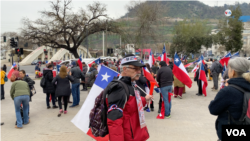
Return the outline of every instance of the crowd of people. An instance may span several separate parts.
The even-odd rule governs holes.
[[[150,88],[150,83],[144,75],[142,67],[146,67],[152,76],[158,83],[163,99],[159,98],[159,103],[158,114],[161,110],[162,100],[164,101],[165,112],[165,116],[168,120],[171,116],[171,111],[172,103],[169,97],[169,93],[173,93],[175,98],[182,99],[185,92],[185,85],[179,80],[175,76],[172,71],[174,63],[172,58],[168,64],[165,61],[155,62],[151,68],[148,63],[144,64],[137,60],[133,60],[134,54],[128,54],[123,59],[115,60],[104,60],[100,63],[121,74],[116,78],[126,84],[129,90],[129,100],[125,96],[125,89],[122,85],[118,83],[110,88],[107,100],[108,109],[107,118],[107,123],[109,130],[110,140],[118,140],[122,139],[129,140],[146,140],[150,137],[146,126],[141,127],[144,116],[137,108],[139,105],[143,105],[144,109],[154,111],[154,105],[153,96],[147,94],[146,87]],[[229,124],[236,124],[235,121],[239,121],[242,116],[242,109],[244,94],[238,87],[246,91],[250,91],[250,72],[249,74],[250,63],[246,58],[238,57],[229,60],[227,68],[222,77],[224,81],[222,81],[224,88],[220,90],[218,84],[219,80],[219,76],[222,72],[223,67],[219,61],[215,59],[210,59],[205,61],[205,70],[208,81],[214,80],[212,90],[218,92],[214,99],[209,105],[209,110],[212,115],[217,115],[216,128],[219,140],[221,140],[222,125]],[[80,85],[82,85],[82,91],[86,91],[93,85],[98,73],[98,64],[92,63],[88,71],[87,63],[82,62],[82,68],[79,68],[78,61],[72,61],[71,66],[61,66],[58,74],[53,76],[54,64],[48,64],[42,73],[41,87],[46,95],[46,101],[47,109],[50,109],[50,98],[52,101],[52,108],[57,109],[59,105],[58,118],[62,113],[67,114],[68,103],[72,103],[71,108],[79,106],[80,98]],[[29,102],[34,94],[34,81],[26,75],[25,70],[19,70],[15,66],[10,79],[12,83],[10,93],[11,97],[14,101],[17,123],[16,128],[20,129],[26,124],[30,124],[29,111]],[[4,87],[6,74],[6,65],[1,68],[1,100],[5,99]],[[198,96],[202,96],[202,82],[198,78],[200,70],[198,69],[195,74],[194,81],[197,81],[198,89]],[[73,98],[73,102],[69,102],[71,93]],[[38,65],[35,70],[40,71],[40,66]],[[22,109],[23,113],[23,120],[20,113]],[[227,115],[231,116],[230,120]],[[58,106],[56,104],[57,100]]]

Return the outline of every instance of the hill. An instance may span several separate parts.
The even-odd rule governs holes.
[[[193,17],[203,19],[219,19],[225,17],[224,12],[226,9],[230,9],[231,6],[235,7],[234,6],[236,5],[227,5],[216,7],[218,6],[212,7],[204,4],[204,3],[197,1],[160,1],[160,3],[163,7],[167,9],[165,13],[162,13],[164,17],[179,18],[186,18],[188,19]],[[242,14],[245,15],[250,15],[250,3],[241,3],[240,6],[242,10]],[[133,18],[135,16],[134,13],[134,9],[136,9],[136,7],[133,9],[129,9],[127,13],[123,16],[121,18],[129,17]],[[146,3],[150,4],[155,3],[154,1],[146,1]]]

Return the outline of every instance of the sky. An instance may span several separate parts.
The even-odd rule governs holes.
[[[48,10],[50,9],[50,5],[49,1],[45,0],[31,0],[27,1],[19,0],[1,0],[0,6],[1,8],[0,12],[1,16],[0,18],[1,22],[1,27],[0,32],[1,34],[5,32],[20,32],[19,28],[23,27],[22,26],[21,19],[25,17],[29,18],[31,20],[35,20],[41,16],[39,12],[39,11]],[[114,1],[100,0],[99,1],[107,6],[107,13],[111,18],[116,19],[126,14],[127,10],[126,8],[132,0],[118,0]],[[212,6],[219,5],[217,6],[222,6],[225,4],[234,4],[236,0],[217,0],[219,1],[211,0],[198,0],[200,1],[207,5]],[[85,0],[73,0],[72,5],[71,5],[74,9],[75,13],[80,7],[86,9],[87,5],[88,5],[94,2],[93,1]],[[245,2],[250,2],[250,0],[239,0],[240,3]],[[141,0],[144,1],[146,0]]]

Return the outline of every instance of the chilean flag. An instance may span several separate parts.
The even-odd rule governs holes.
[[[181,60],[180,60],[178,55],[176,54],[178,53],[175,53],[174,60],[173,73],[176,77],[179,80],[184,84],[188,86],[190,88],[192,85],[192,81],[189,76],[184,66],[181,62]]]
[[[17,67],[16,63],[14,62],[9,72],[8,73],[7,77],[9,78],[7,79],[10,79],[14,70],[14,69],[12,68]]]
[[[170,59],[168,58],[167,58],[165,45],[164,43],[162,54],[156,58],[160,61],[165,61],[167,64],[168,66],[169,64]]]
[[[89,115],[90,113],[92,108],[94,107],[96,97],[102,92],[113,79],[113,78],[117,76],[118,74],[117,72],[112,70],[107,67],[102,65],[95,81],[88,95],[81,108],[75,116],[71,121],[73,124],[85,133],[93,138],[98,141],[109,141],[109,135],[107,135],[104,137],[95,137],[92,133],[90,128],[89,127],[89,120],[90,122]]]
[[[224,88],[224,84],[223,80],[224,82],[223,75],[226,70],[226,66],[225,64],[223,70],[221,74],[222,75],[221,80],[221,82],[220,89]]]
[[[222,58],[219,62],[220,62],[223,67],[224,65],[225,62],[227,67],[228,63],[228,62],[232,56],[231,57],[231,53],[230,51],[227,55]]]
[[[81,56],[83,55],[80,55],[80,56],[77,62],[78,62],[79,67],[81,70],[82,72],[82,61]]]
[[[165,108],[162,94],[160,90],[160,88],[156,88],[154,89],[157,93],[161,93],[160,94],[161,97],[160,97],[162,100],[161,107],[161,111],[157,116],[156,118],[159,119],[164,119],[165,112]]]
[[[234,53],[231,57],[231,58],[240,57],[240,56],[239,52]]]
[[[97,64],[98,66],[100,62],[100,58],[97,59],[88,64],[89,68],[90,68],[93,63]]]
[[[207,80],[204,67],[203,63],[201,63],[200,68],[199,78],[197,79],[201,80],[202,86],[202,92],[206,97],[207,93],[206,95]]]
[[[157,87],[159,87],[159,86],[155,80],[150,72],[147,68],[148,67],[143,67],[143,71],[144,75],[148,81],[153,82],[154,82]]]
[[[194,73],[194,77],[196,77],[196,71],[197,71],[199,67],[198,63],[193,69],[191,72]]]
[[[192,63],[189,63],[184,66],[185,68],[189,67],[194,64],[194,62],[190,62]]]
[[[149,61],[148,62],[150,66],[151,68],[152,66],[153,65],[155,61],[154,56],[152,53],[152,49],[149,56]]]

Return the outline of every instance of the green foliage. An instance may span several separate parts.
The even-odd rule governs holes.
[[[242,35],[243,25],[242,21],[239,20],[240,16],[242,16],[242,14],[239,4],[234,10],[231,6],[232,11],[232,15],[231,16],[220,21],[219,28],[220,30],[217,35],[217,42],[222,45],[225,45],[225,49],[228,51],[236,52],[240,50],[241,50],[242,46],[243,46]],[[228,20],[228,24],[227,22]]]
[[[212,36],[208,35],[211,33],[211,27],[207,26],[207,21],[205,20],[200,20],[194,19],[190,21],[185,20],[181,22],[174,26],[174,36],[172,42],[171,49],[171,54],[174,54],[174,52],[181,52],[184,54],[196,53],[200,50],[202,45],[203,45],[208,48],[209,47],[213,46],[212,45],[213,39],[212,41]]]
[[[203,19],[220,19],[225,17],[224,12],[226,9],[230,9],[231,6],[236,7],[235,5],[229,5],[225,4],[224,6],[217,6],[211,7],[201,2],[197,1],[162,1],[160,2],[161,4],[166,9],[168,10],[161,14],[165,16],[166,17],[170,17],[175,18],[179,17],[180,18],[191,18],[193,17]],[[239,5],[242,10],[243,15],[250,15],[250,4],[246,3],[243,3]],[[135,17],[135,12],[134,12],[137,7],[136,7],[129,9],[128,13],[124,16],[121,18],[128,17]],[[145,3],[153,4],[155,2],[146,1]],[[216,4],[216,1],[214,1],[214,4]]]

